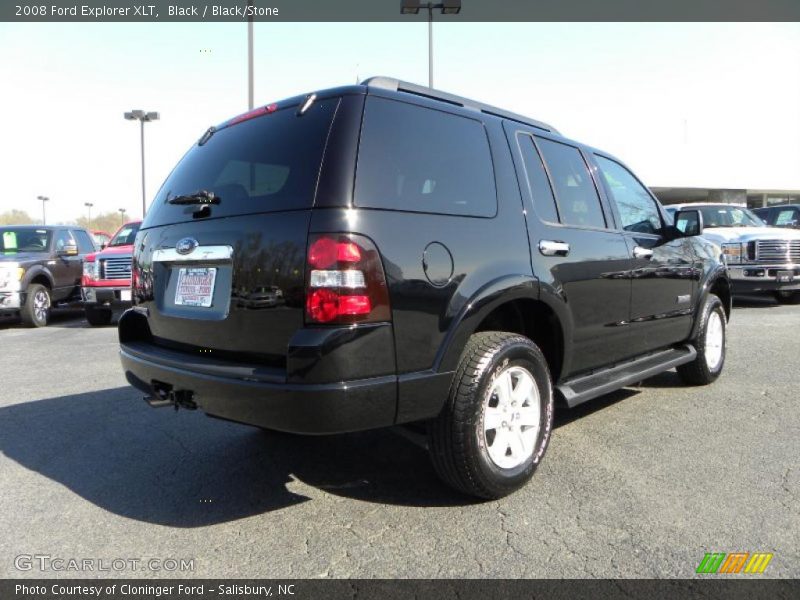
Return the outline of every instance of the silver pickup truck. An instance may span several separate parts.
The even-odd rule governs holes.
[[[686,209],[696,209],[701,212],[703,220],[703,237],[719,245],[727,263],[734,295],[752,293],[772,293],[780,303],[800,304],[800,230],[767,226],[760,218],[747,208],[730,204],[694,204],[672,205],[666,208],[670,214]]]

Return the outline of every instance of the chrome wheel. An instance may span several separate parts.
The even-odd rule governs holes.
[[[482,432],[489,457],[496,466],[505,469],[511,469],[523,464],[532,456],[540,430],[541,410],[539,390],[531,373],[522,367],[514,366],[504,370],[495,378],[487,394],[484,404],[482,424]]]
[[[722,360],[724,345],[724,323],[718,311],[712,311],[709,315],[706,326],[706,332],[704,350],[707,366],[710,371],[716,370],[719,366]]]
[[[50,298],[46,291],[42,289],[40,289],[35,292],[33,305],[35,318],[40,322],[46,322],[50,305]]]

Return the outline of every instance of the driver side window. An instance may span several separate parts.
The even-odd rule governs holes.
[[[629,171],[619,164],[602,156],[594,155],[612,201],[614,202],[619,212],[624,230],[639,233],[660,234],[662,229],[661,217],[655,202],[647,191]]]
[[[55,250],[58,252],[63,251],[67,245],[75,245],[75,242],[71,235],[69,231],[65,230],[60,230],[57,234],[55,245]]]

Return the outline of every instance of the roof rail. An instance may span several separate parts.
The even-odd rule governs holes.
[[[556,134],[560,134],[555,128],[545,123],[508,111],[472,100],[424,86],[407,82],[392,78],[380,76],[365,79],[361,84],[369,87],[388,90],[405,92],[455,105],[529,125]]]

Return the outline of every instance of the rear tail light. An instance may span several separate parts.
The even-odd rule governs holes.
[[[382,322],[390,320],[389,298],[383,267],[376,247],[368,238],[355,234],[312,234],[309,238],[306,281],[306,323],[347,324],[366,322]]]

